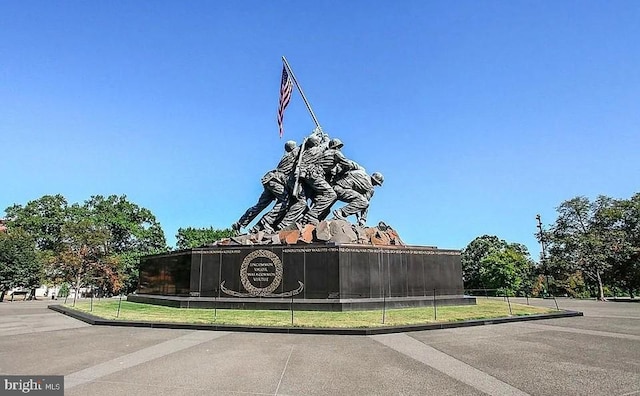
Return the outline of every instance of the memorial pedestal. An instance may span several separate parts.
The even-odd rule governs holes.
[[[464,296],[459,251],[413,246],[391,246],[310,244],[306,245],[284,245],[222,246],[192,249],[141,258],[140,281],[137,293],[129,296],[129,301],[149,303],[177,307],[196,308],[287,309],[334,311],[421,306],[432,306],[435,298],[438,306],[475,304],[475,298]]]

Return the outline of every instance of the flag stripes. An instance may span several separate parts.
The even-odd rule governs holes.
[[[283,65],[282,78],[281,82],[279,103],[277,121],[278,119],[279,133],[280,138],[282,138],[284,132],[283,123],[284,112],[286,108],[290,101],[291,97],[293,84],[292,80],[287,71],[285,65]]]

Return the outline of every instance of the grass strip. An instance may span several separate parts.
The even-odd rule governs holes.
[[[434,319],[434,311],[432,307],[425,307],[394,309],[386,309],[382,324],[383,310],[350,311],[340,312],[306,311],[293,311],[293,327],[361,328],[406,325],[413,325],[481,319],[491,319],[510,316],[517,316],[555,312],[553,309],[510,303],[513,315],[510,315],[508,303],[495,299],[477,299],[477,305],[455,306],[443,306],[437,308],[437,320]],[[118,300],[104,299],[98,301],[94,300],[91,308],[90,300],[77,301],[74,308],[70,302],[65,306],[80,311],[90,313],[101,318],[115,320],[207,324],[286,327],[292,325],[291,310],[251,310],[213,309],[173,308],[147,304],[123,301],[117,318]]]

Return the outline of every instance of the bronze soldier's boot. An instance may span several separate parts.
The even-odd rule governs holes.
[[[338,220],[342,220],[346,221],[347,220],[343,213],[341,209],[337,209],[332,212],[333,214],[333,219]]]

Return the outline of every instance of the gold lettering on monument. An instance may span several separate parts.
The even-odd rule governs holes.
[[[274,293],[281,285],[283,277],[283,265],[281,260],[276,254],[268,250],[260,249],[250,252],[243,260],[240,269],[240,279],[243,286],[247,293],[240,292],[228,289],[224,285],[223,281],[220,286],[222,291],[229,295],[240,297],[288,297],[299,294],[303,290],[304,284],[298,280],[299,287],[292,291],[281,293]]]

